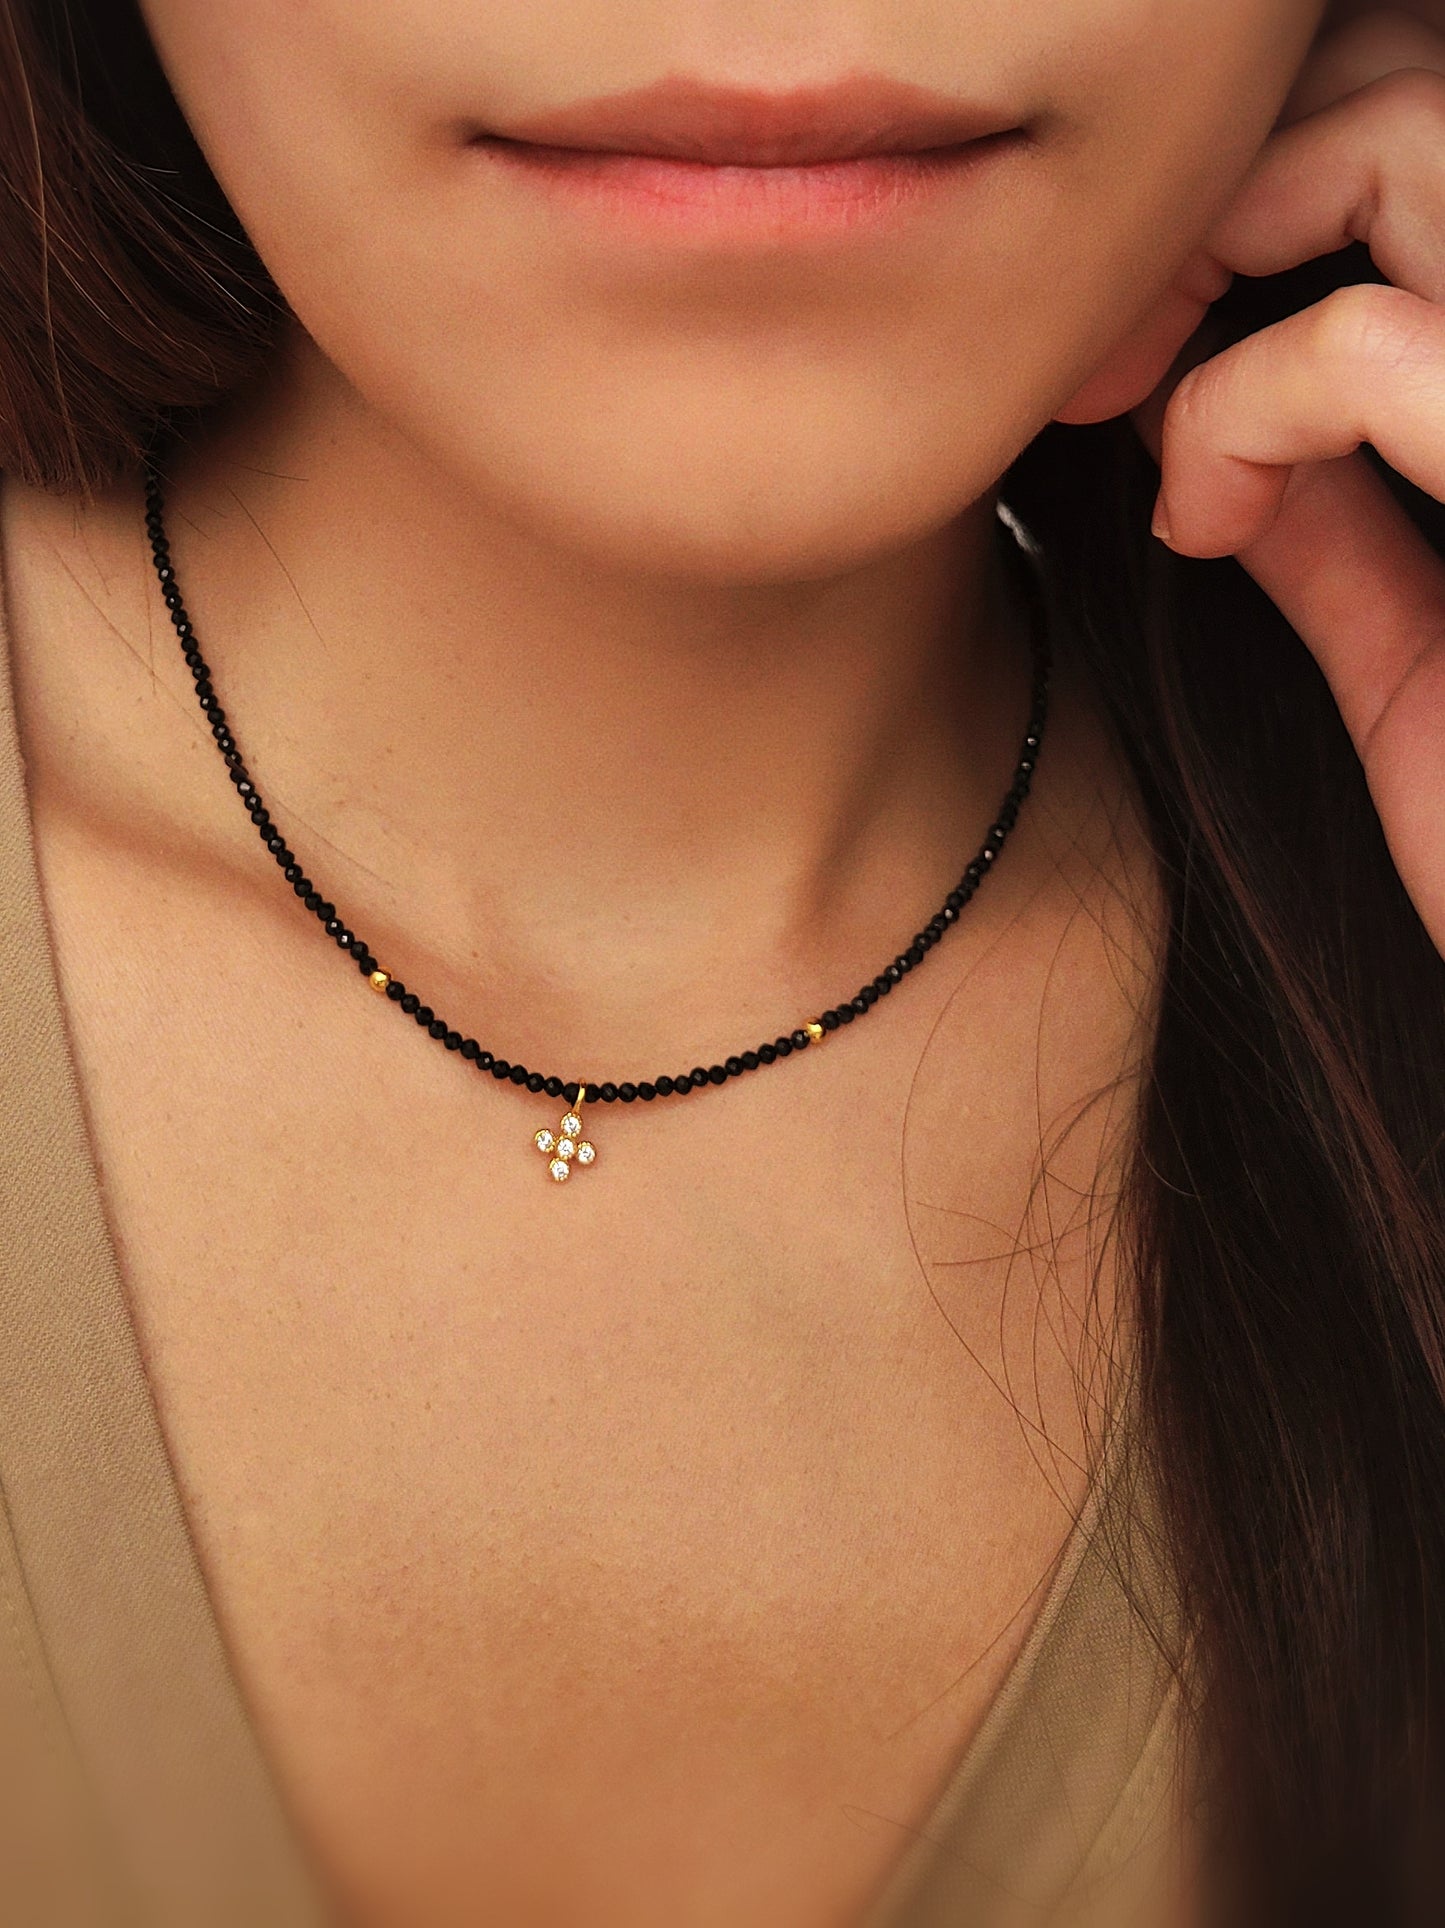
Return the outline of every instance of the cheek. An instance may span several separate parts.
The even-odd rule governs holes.
[[[1048,0],[1018,58],[1047,76],[1057,105],[1035,150],[1012,156],[977,185],[868,242],[723,256],[671,246],[637,247],[550,208],[438,133],[440,29],[498,34],[495,48],[470,45],[472,71],[523,77],[540,55],[506,13],[432,6],[424,24],[377,0],[146,0],[158,52],[216,174],[311,340],[367,408],[510,519],[609,561],[739,581],[846,568],[940,526],[986,489],[1172,275],[1266,131],[1308,34],[1279,31],[1286,1],[1233,0]],[[542,97],[578,92],[577,61]],[[1066,56],[1049,26],[1062,8],[1069,20]],[[651,75],[656,61],[636,54],[624,79]]]
[[[1064,293],[1080,378],[1154,307],[1180,265],[1213,224],[1262,147],[1318,30],[1325,0],[1211,0],[1207,8],[1182,0],[1082,0],[1072,78],[1090,111],[1063,132],[1058,159],[1068,189],[1059,214],[1079,235],[1078,247],[1090,262],[1090,283],[1081,302]],[[1066,252],[1068,239],[1057,233],[1049,245]]]

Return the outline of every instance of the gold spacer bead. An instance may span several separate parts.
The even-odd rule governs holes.
[[[380,994],[385,993],[391,980],[388,973],[382,970],[378,970],[371,973],[368,980],[373,990]]]
[[[824,1027],[817,1021],[810,1021],[805,1027],[810,1038],[814,1043],[822,1041],[826,1035]]]

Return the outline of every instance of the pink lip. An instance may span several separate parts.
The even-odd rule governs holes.
[[[767,93],[672,76],[631,92],[577,102],[470,134],[471,146],[559,196],[637,219],[700,231],[712,238],[743,239],[761,233],[772,239],[873,224],[1028,137],[1017,112],[977,106],[918,86],[871,75],[856,75],[830,85]]]

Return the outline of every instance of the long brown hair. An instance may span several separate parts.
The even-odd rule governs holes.
[[[1177,559],[1147,534],[1157,471],[1125,421],[1090,429],[1050,427],[1015,462],[1002,494],[1039,542],[1054,593],[1069,610],[1136,777],[1171,911],[1156,1044],[1143,1095],[1123,1215],[1141,1298],[1144,1433],[1178,1576],[1191,1708],[1211,1820],[1212,1920],[1279,1928],[1445,1922],[1445,968],[1397,879],[1355,754],[1323,679],[1299,639],[1236,563]],[[134,461],[155,426],[220,399],[266,358],[285,306],[206,166],[164,79],[131,0],[0,0],[0,467],[52,488],[84,491]],[[1214,316],[1227,339],[1374,270],[1355,250],[1292,276],[1238,285]],[[1445,548],[1438,508],[1390,477],[1406,510]]]

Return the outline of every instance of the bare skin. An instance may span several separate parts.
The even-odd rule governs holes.
[[[1106,1234],[1157,978],[1159,899],[1119,756],[1067,649],[1036,788],[1001,864],[946,945],[863,1025],[796,1062],[679,1105],[598,1108],[596,1169],[554,1192],[529,1139],[557,1108],[479,1079],[372,998],[279,883],[223,776],[151,579],[132,478],[88,507],[5,486],[0,505],[36,838],[87,1108],[135,1320],[213,1600],[276,1771],[345,1920],[369,1924],[506,1922],[817,1928],[850,1921],[888,1874],[1005,1677],[1083,1494],[1111,1359],[1128,1355],[1129,1313]],[[483,237],[499,300],[480,310],[443,214],[403,171],[465,46],[504,109],[653,77],[659,31],[679,67],[724,71],[720,9],[627,8],[600,75],[568,61],[597,25],[592,6],[509,13],[408,0],[410,67],[385,42],[389,12],[314,5],[302,30],[344,41],[356,64],[293,60],[274,4],[159,0],[145,10],[198,134],[304,321],[271,376],[219,418],[178,472],[171,522],[183,587],[256,780],[307,865],[386,964],[495,1049],[571,1076],[677,1072],[793,1025],[874,972],[950,888],[1007,783],[1026,706],[1020,616],[989,561],[993,478],[1052,412],[1115,413],[1152,393],[1210,298],[1198,251],[1273,125],[1320,16],[1316,4],[1223,0],[1207,24],[1129,0],[1078,0],[1069,56],[1056,1],[973,7],[942,40],[931,13],[861,7],[811,40],[932,77],[946,43],[1041,116],[1041,171],[942,265],[934,248],[888,263],[913,277],[906,329],[880,275],[813,266],[817,356],[783,324],[801,297],[788,260],[689,267],[688,327],[669,333],[681,283],[628,269],[599,282],[500,202]],[[402,203],[361,236],[334,179],[374,130],[431,239],[424,298],[457,304],[447,336],[429,337]],[[735,71],[773,72],[768,20],[753,17]],[[394,71],[415,88],[390,122],[368,119]],[[1054,247],[990,251],[991,220]],[[573,270],[577,299],[534,327]]]
[[[111,1220],[164,1426],[221,1624],[283,1784],[350,1920],[472,1922],[480,1891],[511,1921],[845,1921],[885,1877],[996,1690],[1026,1631],[1080,1498],[1105,1391],[1101,1347],[1120,1344],[1102,1226],[1148,1003],[1149,869],[1104,737],[1064,675],[1030,810],[969,917],[899,996],[832,1048],[679,1108],[595,1109],[598,1166],[556,1199],[528,1138],[559,1107],[480,1082],[365,991],[282,888],[238,807],[147,589],[133,490],[86,515],[7,485],[3,504],[22,722],[45,890]],[[689,952],[654,1008],[636,996],[637,953],[583,941],[575,953],[625,1065],[710,1060],[890,956],[900,937],[887,890],[820,933]],[[458,1021],[540,1060],[569,1003],[545,954],[511,965],[484,913],[450,948],[395,907],[416,876],[366,847],[374,765],[361,765],[321,824],[301,812],[293,840],[398,971]],[[937,901],[973,846],[936,837],[939,815],[920,798],[913,829],[935,833],[924,865],[902,822],[871,860],[919,866],[913,903]],[[1050,1180],[1028,1199],[1044,1145]]]

